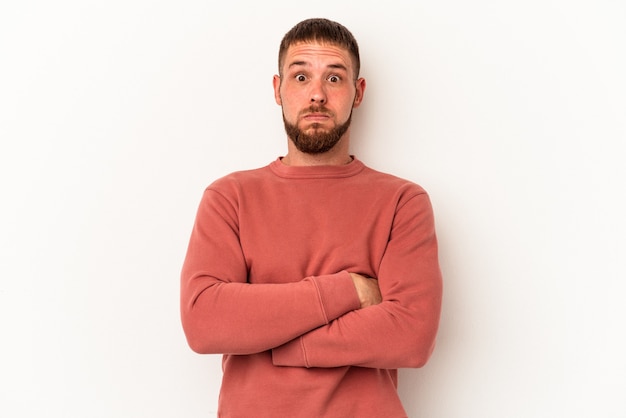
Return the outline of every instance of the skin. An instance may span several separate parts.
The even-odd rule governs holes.
[[[347,121],[353,109],[359,107],[362,101],[366,83],[362,77],[356,79],[351,57],[347,50],[337,46],[315,43],[300,43],[291,46],[286,52],[280,74],[273,77],[273,84],[276,103],[282,107],[285,120],[297,126],[307,134],[313,134],[317,131],[327,131]],[[337,144],[327,152],[316,154],[307,154],[298,150],[291,139],[288,143],[288,152],[282,160],[286,165],[341,165],[352,161],[349,152],[350,130],[349,127]],[[310,107],[323,107],[323,110],[311,112]]]
[[[346,122],[350,118],[352,110],[362,103],[366,83],[363,78],[356,78],[353,62],[348,51],[338,46],[316,43],[299,43],[289,47],[285,55],[280,74],[273,77],[273,84],[275,100],[282,108],[285,121],[296,126],[305,133],[313,135],[317,132],[326,132]],[[288,142],[288,152],[282,159],[283,164],[295,166],[330,165],[341,165],[349,163],[352,159],[349,152],[350,128],[348,128],[335,145],[328,151],[314,154],[303,152],[297,149],[291,138]],[[350,273],[358,295],[362,309],[383,302],[377,280],[355,273]]]

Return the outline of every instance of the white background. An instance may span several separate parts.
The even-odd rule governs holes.
[[[626,22],[626,4],[620,0],[435,1],[387,2],[360,0],[303,3],[272,0],[216,3],[196,0],[28,1],[3,2],[0,8],[0,338],[0,415],[4,417],[215,417],[221,358],[194,354],[186,345],[178,314],[178,278],[201,191],[213,180],[234,170],[263,166],[285,152],[286,140],[271,88],[279,40],[300,19],[322,16],[343,22],[359,39],[367,88],[364,105],[354,115],[353,152],[372,167],[417,181],[429,191],[435,208],[445,283],[445,296],[438,348],[424,369],[401,371],[401,395],[411,418],[626,417],[625,260]]]

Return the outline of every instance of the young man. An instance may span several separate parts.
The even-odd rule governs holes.
[[[351,33],[341,25],[323,18],[301,21],[284,36],[279,52],[279,73],[273,80],[275,99],[282,109],[289,145],[285,156],[260,169],[233,173],[214,182],[204,191],[182,271],[181,290],[182,322],[189,345],[197,353],[223,353],[223,377],[219,401],[219,417],[321,418],[407,417],[397,394],[397,368],[423,366],[432,352],[439,321],[442,287],[432,209],[426,191],[412,182],[372,170],[349,153],[351,111],[362,103],[366,82],[359,75],[360,60],[357,44]]]

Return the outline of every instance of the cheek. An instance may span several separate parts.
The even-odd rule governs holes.
[[[302,99],[302,93],[299,89],[291,88],[288,86],[284,86],[281,90],[281,96],[283,100],[283,102],[293,103],[297,103],[301,101]]]
[[[350,96],[345,98],[346,99],[342,102],[341,113],[346,119],[349,116],[353,109],[354,101],[354,96]]]
[[[282,112],[285,118],[292,123],[295,123],[296,118],[297,120],[298,108],[294,105],[293,100],[288,98],[283,95],[281,100],[281,104]]]
[[[302,103],[301,99],[296,92],[291,90],[287,88],[282,88],[280,96],[284,114],[296,112],[298,109],[298,105]]]

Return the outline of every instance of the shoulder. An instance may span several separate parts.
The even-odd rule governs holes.
[[[227,208],[237,211],[243,196],[251,193],[249,191],[255,189],[255,184],[260,184],[264,183],[262,179],[267,176],[267,168],[257,168],[255,169],[245,170],[232,172],[214,180],[206,186],[202,193],[201,202],[201,206],[220,207]]]
[[[243,188],[254,187],[256,184],[261,183],[271,174],[267,166],[259,168],[232,172],[222,177],[215,180],[206,187],[206,190],[212,190],[220,192],[234,192]]]
[[[397,176],[393,174],[376,170],[370,167],[366,166],[363,172],[363,177],[365,181],[379,189],[393,191],[405,195],[413,196],[421,194],[427,194],[426,190],[419,184],[411,180]]]
[[[428,225],[434,223],[434,217],[431,199],[426,189],[419,184],[411,180],[392,174],[375,170],[368,167],[363,174],[369,178],[370,189],[377,198],[381,197],[390,203],[393,202],[395,214],[395,221],[398,225],[402,225],[407,222],[416,222]]]

